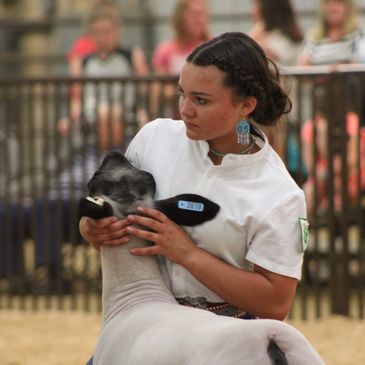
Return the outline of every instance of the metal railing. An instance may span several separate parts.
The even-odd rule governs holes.
[[[40,308],[53,306],[55,300],[59,308],[82,308],[86,310],[100,307],[100,265],[97,252],[82,241],[78,231],[77,203],[79,197],[86,195],[86,184],[106,151],[117,147],[124,150],[140,127],[157,116],[178,117],[176,86],[177,77],[159,77],[151,75],[147,77],[69,79],[65,78],[9,79],[3,78],[0,82],[0,307]],[[292,314],[304,318],[311,316],[320,317],[329,312],[364,318],[364,295],[365,255],[363,178],[361,174],[364,145],[361,126],[364,122],[365,82],[365,68],[334,68],[289,69],[285,73],[285,81],[290,85],[294,106],[286,121],[273,130],[267,130],[274,146],[282,156],[291,174],[300,186],[314,178],[313,189],[310,198],[315,208],[310,214],[311,242],[304,259],[303,272]],[[319,177],[304,164],[303,127],[307,120],[315,120],[318,113],[322,113],[327,121],[325,150],[327,155],[328,165],[325,179],[328,201],[326,208],[319,209],[321,192],[318,186]],[[351,195],[348,188],[348,134],[346,122],[349,111],[357,116],[361,124],[355,132],[356,144],[356,181],[359,188]],[[315,161],[320,155],[318,144],[312,143],[312,156]],[[335,183],[336,179],[342,182],[339,201]],[[313,122],[313,141],[321,133]],[[339,161],[339,171],[332,161]]]

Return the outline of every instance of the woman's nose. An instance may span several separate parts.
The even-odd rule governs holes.
[[[194,110],[192,102],[187,98],[183,96],[180,96],[179,103],[179,110],[181,115],[186,115],[184,116],[192,117],[194,114]]]

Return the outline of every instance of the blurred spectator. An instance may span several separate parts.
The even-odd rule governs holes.
[[[360,39],[362,33],[357,20],[357,12],[353,0],[322,0],[317,24],[314,28],[310,30],[306,36],[301,53],[298,60],[298,65],[317,65],[351,63],[356,60],[356,55],[357,43]]]
[[[280,66],[293,66],[296,64],[303,37],[302,31],[297,20],[296,14],[290,0],[254,0],[252,4],[251,15],[255,22],[248,34],[261,46],[267,55],[271,59]],[[287,130],[292,131],[291,125],[288,126],[282,121],[274,127],[265,127],[264,131],[268,138],[272,146],[276,151],[284,160],[288,160],[288,167],[294,165],[291,159],[297,156],[288,155],[288,151],[297,151],[297,146],[295,139],[286,137]],[[286,148],[285,143],[287,139],[291,141],[291,145]],[[290,171],[293,176],[295,171]],[[292,100],[295,97],[291,95]]]
[[[302,131],[303,151],[303,159],[308,171],[309,176],[303,187],[307,201],[307,206],[309,215],[313,216],[314,212],[314,189],[317,191],[318,214],[324,213],[327,210],[329,202],[328,195],[328,144],[328,133],[327,129],[329,124],[325,113],[318,112],[313,120],[308,120],[304,123]],[[359,192],[358,179],[358,163],[357,140],[359,133],[359,119],[356,113],[349,111],[346,115],[346,130],[348,138],[347,143],[347,176],[348,198],[352,201],[357,197]],[[337,211],[341,209],[342,199],[342,181],[341,177],[342,163],[340,156],[335,154],[333,162],[334,206]],[[365,187],[365,170],[361,168],[361,190],[364,191]],[[314,127],[316,130],[316,138],[314,141]],[[362,143],[365,143],[364,136],[362,136]],[[314,155],[316,149],[316,160]],[[315,150],[313,144],[316,143]]]
[[[148,67],[142,50],[136,47],[128,48],[119,46],[120,23],[120,19],[117,11],[106,8],[99,8],[97,11],[91,14],[88,21],[92,30],[92,35],[96,44],[96,52],[88,56],[83,63],[82,75],[92,77],[106,77],[111,76],[115,77],[126,76],[133,74],[140,75],[146,75],[148,72]],[[84,115],[87,121],[92,123],[96,122],[100,149],[107,149],[120,144],[122,133],[122,124],[121,117],[126,118],[130,117],[131,110],[135,105],[135,95],[133,87],[114,82],[109,89],[106,84],[101,83],[96,86],[94,83],[87,83],[84,92]]]
[[[207,0],[178,0],[171,18],[171,21],[174,34],[173,38],[162,42],[157,46],[152,58],[153,71],[158,74],[163,75],[179,75],[186,58],[195,47],[210,38],[209,23],[209,10]],[[163,92],[163,96],[167,102],[173,105],[171,113],[176,114],[176,103],[174,99],[176,92],[176,87],[173,85],[165,85]],[[152,101],[152,112],[156,114],[159,95],[161,90],[158,84],[155,84]]]
[[[248,34],[262,47],[267,55],[280,66],[295,66],[299,53],[300,46],[303,39],[303,35],[290,0],[254,0],[251,11],[255,24]]]
[[[174,37],[159,44],[154,52],[152,62],[154,71],[160,74],[178,75],[179,74],[187,56],[196,46],[210,38],[209,23],[209,16],[208,5],[205,0],[179,0],[176,5],[172,19],[172,25],[174,32]]]
[[[87,21],[90,19],[85,19],[85,26],[84,24],[85,32],[81,36],[77,37],[71,46],[67,56],[70,76],[75,77],[80,77],[82,74],[82,63],[84,58],[90,54],[96,52],[96,45],[92,35],[92,29],[91,24]],[[79,84],[73,84],[71,91],[72,100],[70,114],[72,120],[78,119],[81,112],[81,105],[80,100],[81,88]],[[114,7],[114,2],[107,0],[95,0],[90,12],[91,13],[95,13],[99,7]]]
[[[299,65],[330,65],[347,64],[356,62],[356,56],[357,46],[362,34],[357,18],[357,11],[353,0],[321,0],[318,22],[316,26],[307,33],[298,61]],[[309,214],[314,214],[314,186],[316,185],[318,204],[317,213],[323,213],[328,207],[328,157],[328,144],[336,141],[328,141],[328,129],[332,124],[328,117],[328,111],[323,107],[326,103],[328,87],[325,83],[326,79],[319,77],[315,80],[314,86],[317,107],[314,111],[314,118],[305,122],[302,132],[303,148],[303,157],[308,170],[308,179],[303,188],[306,194]],[[348,179],[347,183],[349,199],[353,199],[357,196],[359,189],[357,181],[359,176],[358,165],[357,139],[360,134],[359,116],[348,108],[344,122],[346,126],[347,138],[347,169]],[[334,150],[333,163],[334,185],[334,205],[336,210],[341,209],[342,200],[341,191],[343,182],[341,176],[343,158],[338,152]],[[348,100],[342,101],[350,106],[351,90],[351,84],[348,83]],[[314,156],[314,141],[318,153]],[[315,171],[316,182],[314,178]]]
[[[87,18],[89,34],[95,46],[95,52],[88,54],[82,61],[81,68],[77,71],[77,62],[73,63],[72,75],[91,77],[119,77],[133,74],[138,75],[146,75],[149,71],[145,57],[141,49],[137,47],[128,48],[120,46],[121,21],[119,15],[119,8],[113,3],[104,1],[96,4]],[[104,83],[94,84],[90,82],[85,84],[83,97],[79,89],[72,89],[71,117],[74,121],[78,121],[82,115],[81,106],[83,100],[83,117],[89,123],[96,124],[99,146],[103,150],[118,146],[121,142],[123,131],[121,118],[132,118],[133,109],[136,103],[135,98],[135,93],[132,86],[115,82],[109,87]],[[58,127],[62,133],[66,133],[68,129],[66,120],[66,128],[62,124]],[[91,47],[90,39],[86,42]]]
[[[88,21],[92,30],[92,35],[96,44],[96,52],[84,59],[83,66],[83,75],[92,77],[115,76],[113,77],[132,75],[130,74],[145,75],[148,73],[148,67],[142,50],[136,47],[128,48],[119,46],[120,40],[119,36],[121,24],[118,11],[111,9],[101,7],[91,14]],[[84,99],[84,110],[86,119],[90,122],[97,121],[97,125],[99,140],[99,148],[104,149],[119,145],[122,137],[122,124],[121,118],[122,112],[124,118],[128,118],[132,108],[136,105],[134,98],[135,94],[133,89],[125,85],[122,91],[122,85],[114,83],[109,90],[105,84],[99,84],[98,87],[91,83],[86,85]],[[125,110],[122,110],[121,100],[124,101]],[[113,138],[109,144],[109,137]],[[111,126],[108,125],[110,120]]]

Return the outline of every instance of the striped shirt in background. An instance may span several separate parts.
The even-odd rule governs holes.
[[[347,34],[337,41],[334,41],[328,38],[324,38],[321,40],[316,40],[310,35],[307,36],[304,42],[301,53],[310,55],[310,65],[320,65],[344,63],[351,63],[356,62],[358,49],[357,48],[361,38],[364,37],[364,31],[358,29],[348,34]]]

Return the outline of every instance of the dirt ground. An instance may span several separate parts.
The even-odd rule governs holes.
[[[24,312],[13,310],[0,310],[0,364],[5,365],[83,365],[93,351],[100,324],[100,318],[98,314],[91,314],[67,311],[62,312],[58,311]],[[365,365],[365,321],[353,320],[338,316],[333,316],[317,321],[311,320],[307,322],[297,321],[290,322],[305,335],[319,352],[328,365]]]

